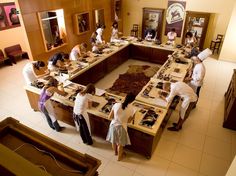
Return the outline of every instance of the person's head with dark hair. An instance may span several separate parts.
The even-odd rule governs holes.
[[[94,85],[90,83],[90,84],[87,85],[80,93],[81,95],[90,94],[94,95],[96,91],[95,86]]]
[[[124,110],[128,105],[129,104],[135,100],[135,95],[132,93],[128,93],[125,98],[124,102],[122,104],[122,109]]]
[[[192,38],[193,36],[192,31],[191,33],[190,31],[186,33],[185,36],[187,38]]]
[[[33,62],[34,67],[38,70],[43,67],[45,67],[45,63],[42,61],[38,61],[34,63]]]
[[[116,20],[114,23],[113,21],[112,27],[116,29],[118,28],[118,22]]]
[[[64,61],[62,53],[57,53],[53,55],[50,59],[51,62],[52,60],[52,65],[56,65],[59,60],[63,62]]]

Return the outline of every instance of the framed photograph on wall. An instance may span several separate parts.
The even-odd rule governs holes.
[[[3,30],[11,28],[18,27],[20,26],[20,22],[17,9],[16,8],[15,3],[13,2],[9,3],[0,3],[0,30]]]
[[[74,15],[74,26],[76,34],[78,34],[79,35],[87,32],[90,31],[90,27],[89,12],[85,12],[83,13],[79,13]]]

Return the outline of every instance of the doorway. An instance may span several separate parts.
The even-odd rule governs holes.
[[[187,10],[186,15],[184,30],[184,34],[182,39],[182,43],[184,43],[185,39],[185,36],[186,32],[190,31],[196,37],[198,46],[199,46],[200,50],[204,48],[203,47],[205,39],[208,26],[209,19],[210,15],[210,13],[206,13],[196,12],[188,11]]]

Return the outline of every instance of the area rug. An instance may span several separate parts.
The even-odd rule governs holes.
[[[106,91],[117,95],[124,96],[128,93],[132,93],[135,95],[137,95],[148,82],[153,75],[158,71],[160,67],[158,66],[138,65],[130,65],[129,68],[126,73],[122,74],[119,75],[119,77],[114,83],[111,88],[107,89]]]

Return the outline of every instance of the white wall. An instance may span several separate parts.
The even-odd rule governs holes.
[[[219,59],[224,60],[235,62],[236,62],[236,48],[235,50],[236,44],[236,1],[234,7],[231,17],[227,30],[224,41],[221,51]]]

